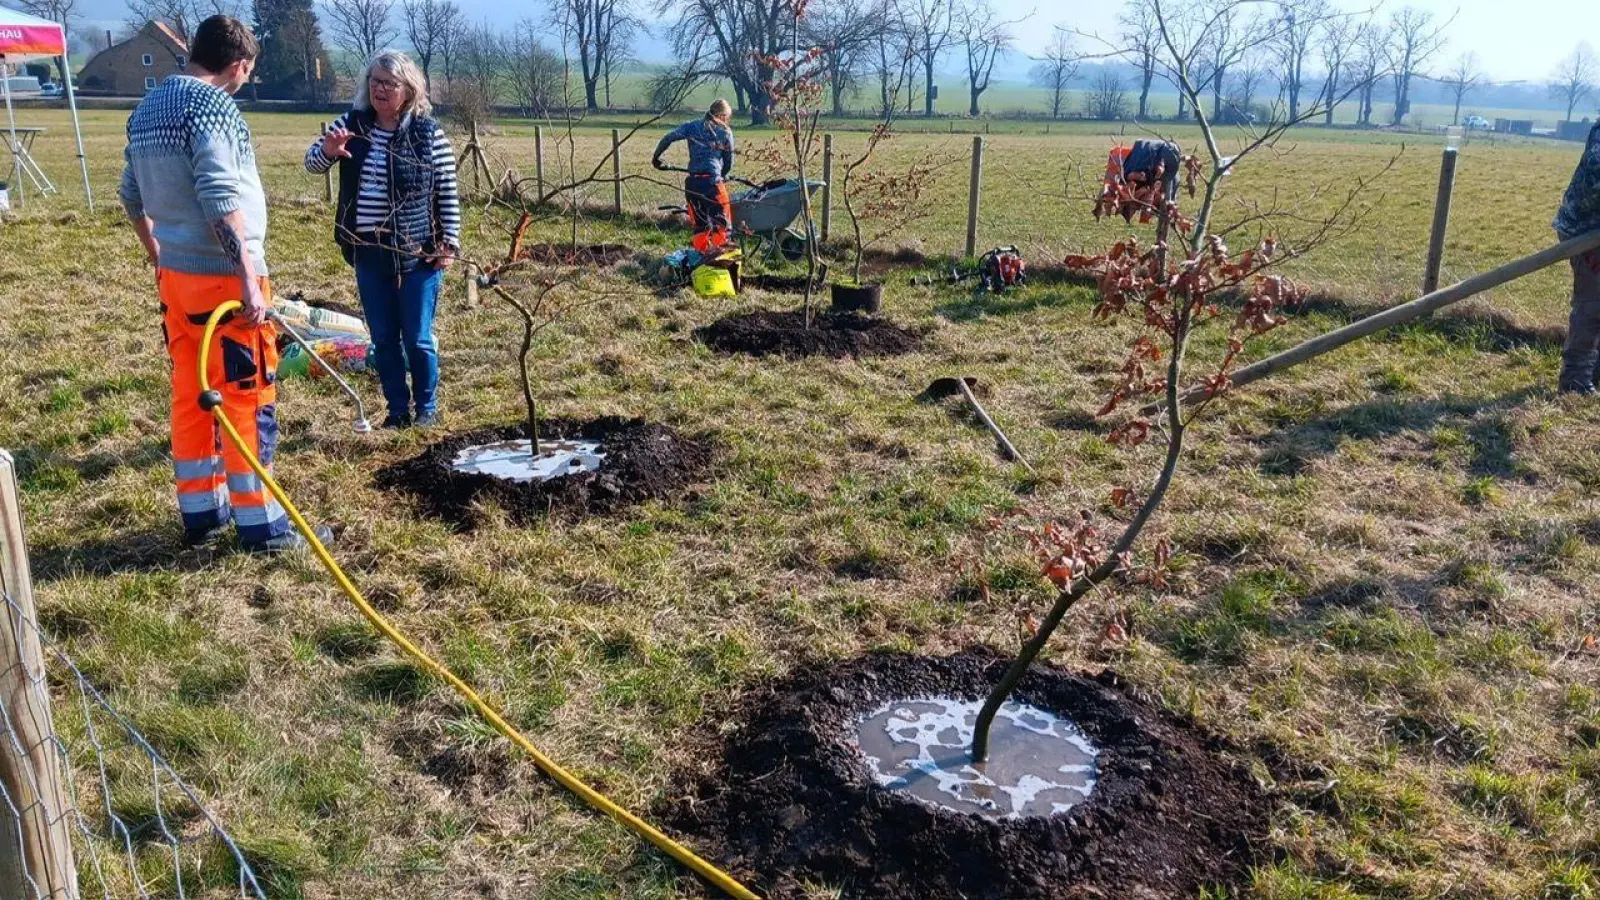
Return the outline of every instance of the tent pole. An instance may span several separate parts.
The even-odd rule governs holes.
[[[18,207],[23,206],[23,177],[26,173],[21,160],[12,100],[9,86],[10,68],[8,63],[0,59],[0,89],[3,89],[5,104],[9,126],[9,145],[12,161],[11,171],[17,175],[15,183],[9,186],[15,192]]]
[[[73,77],[68,54],[64,53],[61,58],[66,92],[74,128],[79,163],[89,212],[94,213],[94,200],[87,165],[78,111],[75,100]]]

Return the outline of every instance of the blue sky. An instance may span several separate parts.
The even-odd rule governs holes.
[[[1441,19],[1457,14],[1449,33],[1450,44],[1440,56],[1441,66],[1465,50],[1476,52],[1485,70],[1496,80],[1544,80],[1559,59],[1569,53],[1580,38],[1600,49],[1600,0],[1408,0],[1412,5],[1434,11]],[[1062,0],[991,0],[1003,17],[1029,17],[1017,30],[1021,52],[1037,52],[1049,38],[1051,26],[1059,22],[1087,32],[1113,33],[1120,4],[1100,2],[1067,3]],[[539,14],[544,4],[531,0],[506,3],[501,0],[459,0],[472,16],[505,23]],[[124,16],[120,0],[85,0],[86,18],[117,20]],[[640,54],[648,58],[659,58],[665,50],[655,41]],[[1016,60],[1004,68],[1010,71],[1024,70],[1026,60]],[[650,8],[655,0],[638,0],[642,6]],[[1383,9],[1397,8],[1401,4],[1392,0]],[[1358,8],[1357,0],[1344,0],[1352,8]]]

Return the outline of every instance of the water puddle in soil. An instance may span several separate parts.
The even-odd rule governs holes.
[[[521,483],[542,482],[566,475],[596,471],[602,464],[605,454],[599,442],[578,440],[541,440],[539,456],[532,455],[530,440],[518,439],[462,448],[452,461],[452,468],[457,471],[499,478]]]
[[[1027,704],[1005,702],[991,726],[989,759],[980,765],[971,763],[969,750],[981,701],[966,701],[941,696],[892,701],[862,718],[854,738],[878,785],[906,793],[920,802],[954,811],[1004,819],[1062,814],[1091,796],[1097,779],[1097,749],[1072,721]]]

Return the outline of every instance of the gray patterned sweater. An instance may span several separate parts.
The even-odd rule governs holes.
[[[128,119],[126,161],[119,196],[130,218],[150,216],[159,245],[161,267],[191,274],[234,274],[235,266],[219,245],[210,225],[236,210],[243,211],[243,241],[258,274],[266,274],[264,247],[267,224],[267,210],[249,129],[232,98],[225,91],[190,76],[171,75],[145,97]]]

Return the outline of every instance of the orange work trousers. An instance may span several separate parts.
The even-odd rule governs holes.
[[[163,269],[157,273],[166,343],[172,365],[171,445],[179,506],[185,528],[199,533],[234,522],[242,544],[259,544],[289,531],[287,515],[232,443],[225,440],[212,414],[199,407],[198,361],[206,323],[213,310],[224,302],[242,300],[240,282],[236,276],[198,275]],[[276,404],[277,330],[270,322],[254,328],[235,315],[216,328],[208,360],[208,381],[222,396],[222,411],[263,466],[270,470],[278,439]],[[270,283],[263,277],[260,285],[270,304]]]
[[[730,196],[725,182],[708,175],[689,175],[685,182],[686,205],[694,232],[692,247],[703,255],[710,256],[727,245],[732,225],[732,217]]]

